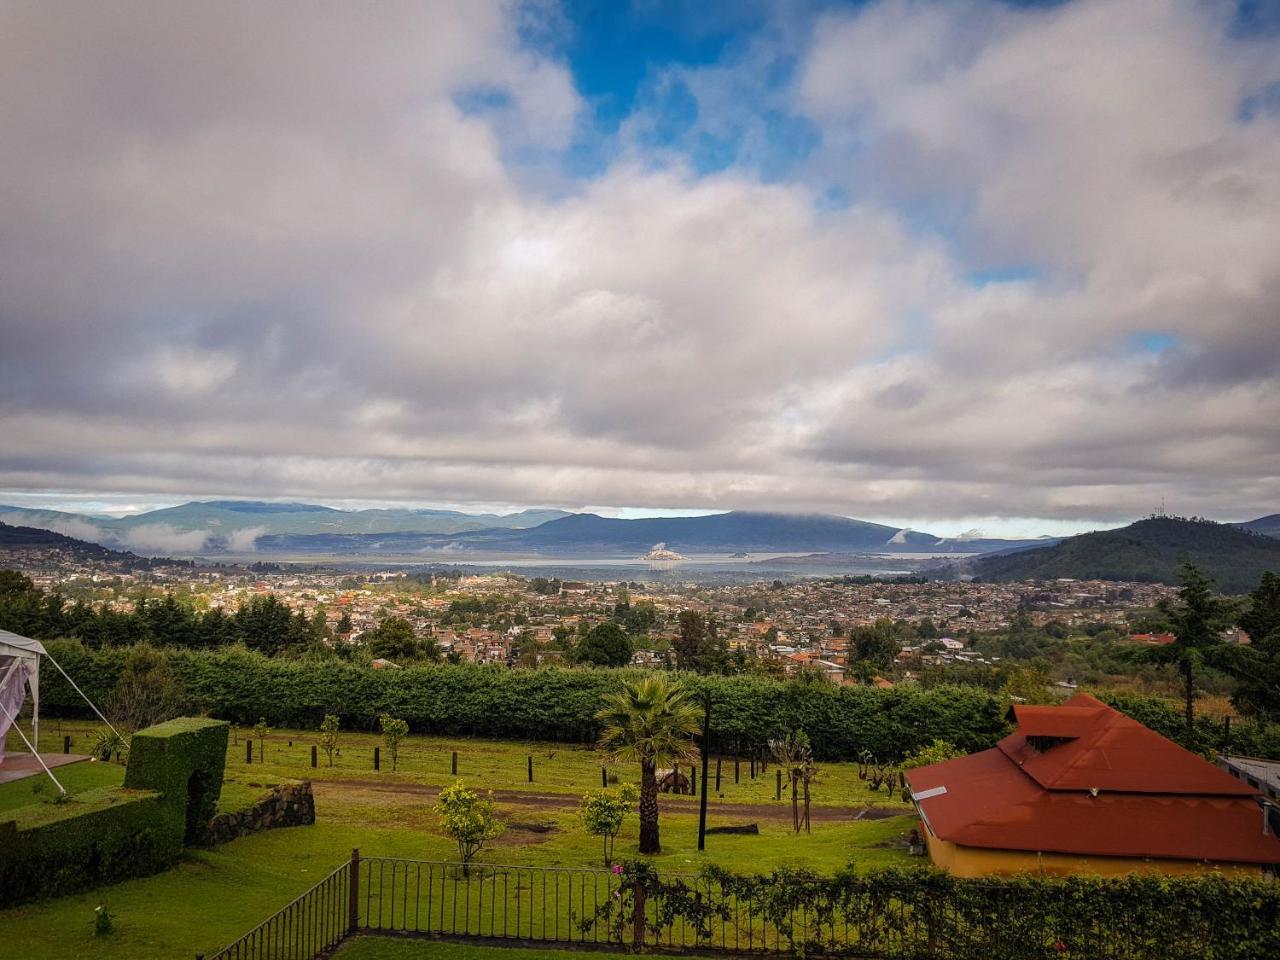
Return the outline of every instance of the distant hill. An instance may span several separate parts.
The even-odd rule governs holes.
[[[155,566],[164,566],[183,562],[162,558],[156,559],[140,557],[132,553],[118,551],[51,531],[32,527],[15,526],[0,522],[0,566],[22,563],[28,565],[44,560],[48,561],[113,563],[130,569],[143,569]]]
[[[786,553],[823,553],[838,554],[969,553],[1041,545],[1034,541],[982,541],[941,539],[933,535],[834,515],[765,513],[740,511],[699,517],[618,519],[589,514],[574,514],[523,530],[491,529],[446,536],[401,533],[370,535],[280,536],[259,538],[258,551],[282,553],[399,554],[448,552],[458,560],[469,554],[510,554],[552,556],[607,556],[640,558],[659,542],[679,554]]]
[[[392,508],[388,509],[344,510],[315,504],[219,500],[197,501],[120,518],[105,517],[0,505],[0,521],[52,530],[108,546],[162,553],[239,552],[251,549],[258,536],[273,535],[422,533],[454,534],[495,528],[519,530],[571,515],[562,510],[527,510],[508,515],[463,513],[459,511]]]
[[[1280,537],[1280,514],[1272,514],[1255,520],[1234,524],[1234,526],[1272,537]]]
[[[1149,518],[1120,529],[1087,533],[1068,538],[1051,547],[981,557],[971,562],[972,573],[983,579],[1005,581],[1035,579],[1098,579],[1177,583],[1179,566],[1188,559],[1216,581],[1225,592],[1240,593],[1254,589],[1264,571],[1280,571],[1280,541],[1229,524],[1174,518]]]

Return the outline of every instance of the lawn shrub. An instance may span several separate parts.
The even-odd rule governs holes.
[[[20,808],[14,820],[0,824],[0,907],[63,894],[165,870],[175,862],[188,838],[195,836],[214,814],[221,787],[228,734],[227,724],[216,720],[182,718],[140,731],[133,738],[124,786],[86,791],[63,803]]]

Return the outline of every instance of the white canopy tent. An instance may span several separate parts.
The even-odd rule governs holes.
[[[116,730],[39,641],[0,629],[0,764],[4,758],[3,744],[10,729],[16,729],[27,747],[62,793],[66,792],[40,756],[37,748],[39,728],[39,678],[41,658],[46,658],[66,679],[107,726],[119,735]],[[32,701],[32,738],[28,739],[16,720],[26,698],[29,688]]]

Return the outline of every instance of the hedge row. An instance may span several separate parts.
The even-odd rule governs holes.
[[[338,715],[345,729],[374,730],[382,713],[406,719],[414,732],[494,738],[592,742],[600,731],[595,715],[605,696],[636,671],[543,669],[534,671],[467,665],[440,665],[381,670],[339,661],[274,660],[248,651],[194,651],[174,649],[165,656],[192,701],[192,708],[238,724],[252,724],[263,716],[272,726],[315,729],[326,713]],[[968,751],[988,748],[1008,730],[997,698],[973,688],[895,688],[845,687],[748,677],[708,677],[688,675],[683,678],[698,695],[709,690],[714,697],[713,724],[722,750],[757,746],[782,729],[805,729],[821,760],[850,760],[866,749],[885,759],[900,758],[941,737]],[[51,650],[94,702],[108,702],[128,653],[123,649],[88,650],[74,643],[52,643]],[[52,715],[86,715],[84,704],[60,677],[49,677],[42,689],[42,708]]]
[[[66,815],[55,819],[45,817],[26,826],[22,821],[0,823],[0,907],[56,896],[165,870],[177,860],[185,841],[198,835],[214,813],[221,787],[228,735],[227,724],[205,719],[182,718],[141,731],[133,737],[124,789],[105,788],[80,794],[63,809]]]
[[[1005,878],[960,879],[938,871],[887,869],[869,873],[850,867],[831,877],[787,867],[770,874],[740,875],[709,866],[696,884],[661,876],[649,863],[624,863],[620,894],[580,922],[583,931],[598,930],[615,943],[629,942],[635,888],[660,905],[649,912],[648,936],[662,943],[679,927],[697,932],[699,945],[715,946],[728,927],[736,932],[743,917],[761,924],[780,949],[800,955],[850,955],[895,958],[945,957],[949,960],[1042,960],[1049,957],[1184,960],[1270,960],[1280,955],[1280,885],[1260,878],[1232,878],[1211,874],[1173,877],[1156,874],[1134,874],[1111,878],[1080,876],[1057,879],[1031,875]]]

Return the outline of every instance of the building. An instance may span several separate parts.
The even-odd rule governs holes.
[[[1014,706],[1011,712],[1019,728],[990,750],[909,771],[907,777],[933,863],[961,877],[1023,872],[1117,874],[1139,871],[1182,873],[1217,871],[1236,874],[1274,873],[1280,862],[1280,842],[1267,822],[1270,804],[1257,790],[1090,696],[1080,693],[1059,706]]]

